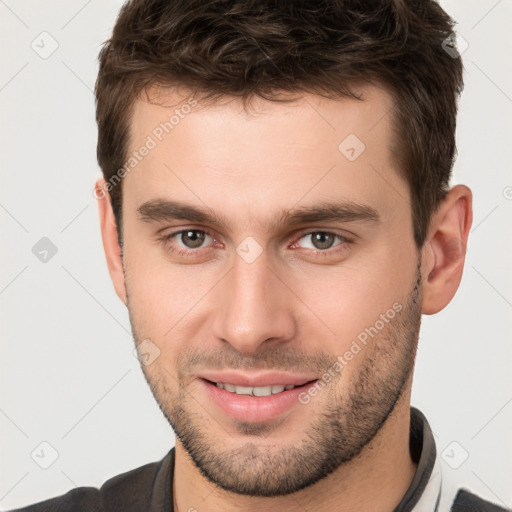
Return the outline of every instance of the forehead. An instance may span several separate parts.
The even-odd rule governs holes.
[[[280,132],[280,137],[271,141],[275,149],[301,145],[315,149],[322,145],[329,145],[352,133],[375,148],[376,141],[388,142],[393,99],[385,88],[367,85],[355,90],[361,100],[348,97],[329,99],[309,93],[282,94],[278,97],[289,102],[270,101],[256,96],[251,97],[246,106],[240,98],[226,97],[207,102],[193,96],[187,89],[175,87],[170,89],[152,88],[145,94],[138,97],[134,102],[130,130],[130,142],[133,149],[150,133],[160,143],[173,132],[174,138],[183,136],[190,138],[194,137],[213,143],[230,142],[222,145],[228,154],[232,145],[241,144],[257,149],[250,136],[257,135],[259,143],[263,142],[263,130],[270,136]],[[199,147],[195,156],[200,157]]]
[[[368,86],[359,90],[361,101],[352,98],[328,99],[312,94],[304,94],[290,103],[271,102],[255,96],[246,110],[240,99],[228,98],[205,104],[182,90],[149,90],[150,102],[144,96],[135,101],[131,123],[129,156],[144,146],[151,147],[124,178],[123,196],[136,208],[150,199],[184,199],[189,203],[228,213],[229,208],[252,221],[268,212],[271,205],[276,205],[275,211],[281,211],[298,203],[305,205],[318,201],[347,200],[367,203],[384,214],[396,208],[397,194],[403,198],[407,195],[406,185],[399,176],[391,151],[394,135],[391,130],[392,97],[385,89]]]

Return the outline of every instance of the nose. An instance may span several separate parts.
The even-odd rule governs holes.
[[[258,352],[265,343],[282,344],[291,340],[296,336],[298,300],[283,281],[276,270],[269,266],[269,259],[265,250],[255,261],[249,263],[237,254],[234,259],[233,267],[215,289],[216,293],[213,327],[215,338],[229,343],[241,353],[250,354]]]

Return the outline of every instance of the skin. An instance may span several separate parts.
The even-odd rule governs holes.
[[[435,314],[449,303],[461,282],[465,250],[472,219],[472,192],[464,185],[454,186],[433,216],[426,242],[419,253],[414,243],[408,185],[399,175],[391,150],[394,135],[388,114],[393,103],[386,90],[369,86],[363,90],[364,102],[348,99],[330,100],[307,93],[291,105],[253,99],[254,110],[246,113],[237,99],[197,105],[123,180],[123,252],[118,245],[116,226],[108,197],[98,192],[102,237],[109,270],[117,295],[127,305],[136,344],[149,338],[161,351],[154,363],[142,367],[156,399],[177,434],[174,491],[175,511],[293,510],[392,511],[409,487],[417,467],[409,455],[410,395],[421,314]],[[226,369],[293,371],[322,375],[365,329],[373,325],[396,302],[403,307],[309,404],[296,404],[282,417],[263,423],[237,421],[222,413],[205,395],[196,375],[219,365]],[[309,222],[299,226],[272,226],[283,210],[325,202],[350,200],[372,206],[380,214],[380,222],[352,221]],[[227,227],[181,220],[144,221],[136,210],[152,199],[179,200],[225,216]],[[186,93],[175,90],[164,93],[167,107],[138,99],[134,106],[130,151],[140,147],[154,128],[169,117],[169,111],[186,102]],[[337,148],[348,134],[356,134],[367,148],[355,161],[349,161]],[[158,237],[181,229],[205,230],[211,235],[195,250],[192,239],[178,235],[167,242]],[[250,235],[263,250],[251,264],[238,255],[235,249]],[[352,243],[335,238],[329,248],[314,243],[313,232],[346,236]],[[179,256],[170,247],[202,252]],[[99,178],[96,191],[106,184]]]

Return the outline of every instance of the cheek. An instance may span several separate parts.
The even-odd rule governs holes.
[[[368,329],[383,330],[384,321],[394,317],[397,309],[403,309],[415,276],[415,261],[410,258],[398,266],[395,254],[390,250],[382,248],[376,257],[361,257],[356,263],[356,259],[338,267],[319,267],[306,274],[302,273],[296,278],[294,289],[303,302],[310,308],[314,315],[308,315],[310,326],[313,322],[316,326],[317,339],[320,332],[328,332],[323,323],[332,331],[328,339],[324,338],[325,347],[331,354],[342,355],[351,347],[353,340],[364,339]],[[361,345],[364,352],[365,346]]]
[[[378,252],[378,257],[363,256],[358,260],[336,268],[317,270],[315,276],[301,277],[298,295],[312,308],[319,320],[310,316],[309,325],[315,324],[314,337],[322,343],[324,349],[335,357],[342,356],[346,377],[350,380],[358,371],[368,357],[373,358],[380,340],[387,346],[386,337],[397,335],[396,328],[399,322],[399,313],[404,310],[415,279],[415,260],[411,252],[400,265],[397,264],[395,251],[383,246]],[[326,337],[319,334],[327,332],[323,324],[333,331]]]
[[[166,259],[163,249],[143,248],[143,244],[130,244],[125,245],[124,258],[126,273],[126,285],[131,315],[141,337],[153,337],[164,342],[186,327],[187,323],[200,311],[202,298],[206,297],[218,279],[218,271],[211,267],[196,265],[179,265],[171,263]]]

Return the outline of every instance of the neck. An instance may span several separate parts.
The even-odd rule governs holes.
[[[207,480],[198,470],[178,439],[175,450],[175,467],[173,484],[174,512],[186,512],[190,511],[213,512],[220,510],[227,512],[244,511],[282,512],[295,511],[299,508],[313,512],[324,511],[330,509],[339,512],[361,512],[369,510],[377,512],[392,512],[408,489],[416,470],[416,464],[412,461],[409,450],[410,418],[410,389],[401,396],[392,413],[372,441],[365,446],[358,456],[338,468],[322,480],[311,486],[292,494],[278,497],[260,497],[244,496],[224,491]]]

